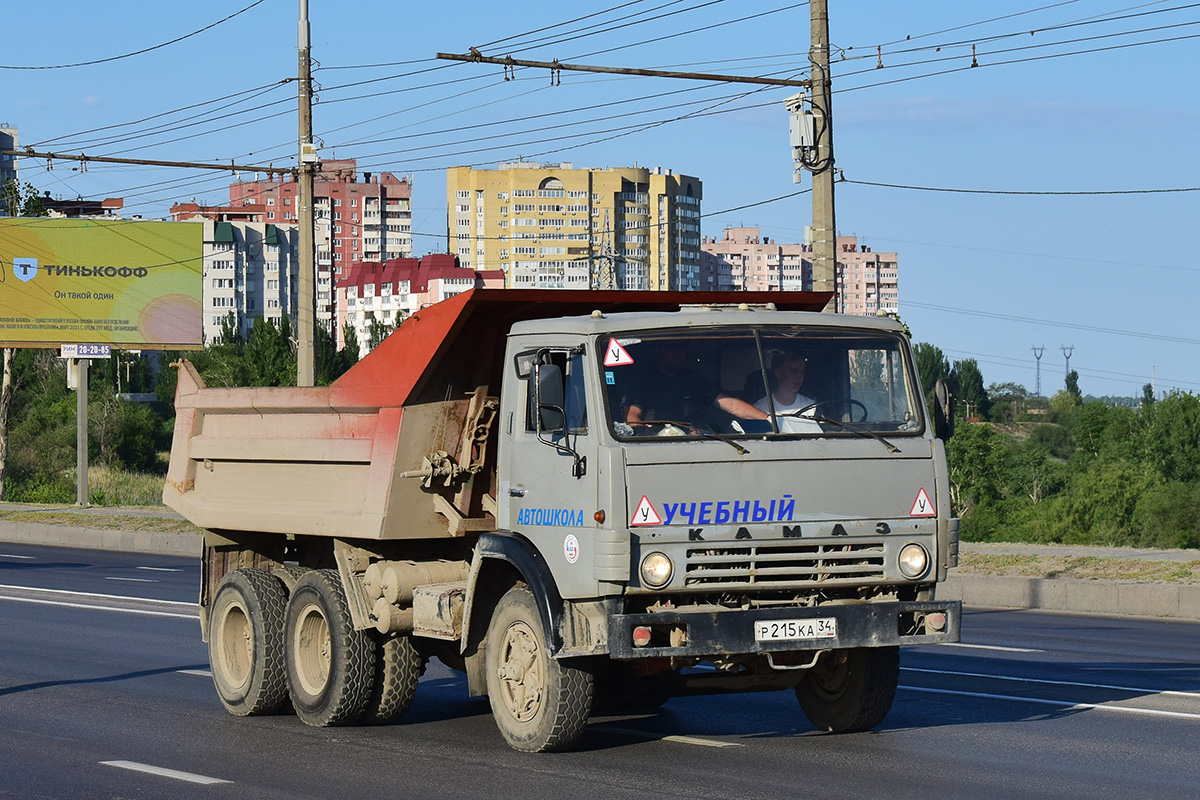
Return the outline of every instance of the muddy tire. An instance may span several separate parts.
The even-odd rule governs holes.
[[[425,669],[425,660],[418,654],[410,636],[396,636],[385,639],[377,637],[374,642],[375,652],[374,678],[370,698],[358,721],[366,725],[381,725],[397,721],[409,710],[415,698],[419,680]]]
[[[807,671],[795,689],[802,711],[818,729],[835,733],[845,733],[869,730],[884,720],[894,700],[899,678],[899,647],[880,647],[837,650],[824,655],[813,668]]]
[[[338,574],[333,570],[311,570],[296,582],[287,605],[285,646],[289,695],[296,714],[307,724],[319,727],[337,726],[355,722],[363,712],[370,698],[375,668],[375,648],[368,634],[354,628]]]
[[[288,698],[284,651],[284,622],[287,597],[284,586],[267,571],[260,569],[241,569],[226,574],[218,585],[209,614],[209,657],[215,688],[221,701],[230,713],[239,716],[271,714],[285,706]]]
[[[514,749],[525,752],[567,751],[577,742],[587,723],[593,699],[594,675],[585,661],[551,659],[546,643],[547,639],[533,595],[525,585],[508,590],[497,605],[488,628],[486,648],[486,674],[489,699],[497,726],[506,742]]]

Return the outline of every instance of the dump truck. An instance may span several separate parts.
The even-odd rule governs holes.
[[[961,605],[934,595],[957,558],[958,521],[952,513],[944,444],[952,419],[951,394],[940,384],[930,420],[905,330],[895,319],[821,313],[829,294],[506,290],[474,289],[420,310],[329,387],[208,388],[190,362],[179,362],[175,427],[164,502],[205,531],[199,606],[217,696],[234,716],[291,712],[312,726],[396,722],[412,704],[429,658],[463,673],[470,696],[488,696],[499,733],[517,751],[567,750],[577,742],[591,715],[655,708],[673,696],[764,690],[794,691],[800,709],[819,730],[845,732],[870,729],[885,719],[897,688],[900,646],[958,641]]]

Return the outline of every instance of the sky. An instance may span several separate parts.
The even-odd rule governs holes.
[[[898,252],[901,316],[916,340],[938,345],[951,361],[976,358],[987,382],[1037,387],[1035,348],[1041,348],[1040,389],[1047,396],[1063,388],[1067,352],[1085,395],[1141,396],[1143,386],[1200,393],[1200,267],[1192,233],[1200,208],[1200,3],[1123,0],[993,0],[987,3],[829,0],[833,101],[837,228],[878,252]],[[546,70],[520,69],[506,82],[499,66],[435,60],[436,52],[467,52],[548,61],[802,79],[809,77],[810,7],[785,0],[634,0],[423,3],[310,1],[316,101],[312,115],[322,158],[357,158],[360,171],[386,171],[413,178],[414,254],[445,250],[445,167],[467,164],[482,168],[519,158],[579,166],[662,166],[703,180],[702,235],[720,238],[726,226],[756,225],[774,241],[798,242],[811,219],[810,178],[793,184],[785,87],[564,72],[555,86]],[[68,0],[52,25],[22,22],[0,55],[0,123],[18,127],[21,145],[45,151],[131,158],[292,166],[296,150],[297,0],[217,0],[195,5],[123,0],[119,7]],[[173,201],[228,202],[228,173],[53,161],[26,158],[20,179],[59,197],[125,197],[124,215],[163,218]]]

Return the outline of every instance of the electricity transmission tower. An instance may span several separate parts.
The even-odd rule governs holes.
[[[1065,345],[1060,347],[1065,357],[1065,377],[1069,377],[1070,371],[1069,364],[1071,356],[1075,347],[1074,345],[1068,346]]]
[[[1040,397],[1041,395],[1040,370],[1040,360],[1045,350],[1045,346],[1033,346],[1031,349],[1035,356],[1037,362],[1036,371],[1035,396]]]

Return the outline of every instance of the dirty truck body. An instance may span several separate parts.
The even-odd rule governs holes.
[[[290,703],[305,723],[323,725],[390,722],[407,711],[427,658],[465,672],[471,695],[488,695],[500,733],[517,750],[558,750],[573,746],[590,714],[655,706],[674,694],[791,689],[813,724],[830,731],[864,730],[883,720],[896,690],[899,645],[957,641],[961,606],[935,598],[935,587],[957,559],[958,520],[951,516],[944,446],[927,418],[907,339],[894,321],[817,313],[827,296],[808,293],[721,296],[696,293],[473,291],[420,311],[329,388],[206,388],[189,363],[180,365],[174,445],[164,500],[206,531],[201,594],[202,621],[218,695],[233,714],[270,713]],[[778,390],[785,361],[798,359],[807,367],[795,400]]]

